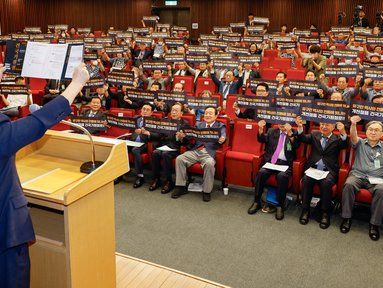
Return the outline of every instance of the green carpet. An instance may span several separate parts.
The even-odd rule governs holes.
[[[224,196],[221,191],[215,190],[212,195],[212,201],[208,203],[203,202],[201,193],[190,193],[178,199],[171,199],[169,195],[161,195],[160,190],[148,192],[148,183],[139,189],[132,189],[132,178],[129,184],[123,182],[115,186],[117,252],[123,253],[237,288],[270,287],[369,287],[383,287],[383,239],[377,242],[371,241],[368,236],[368,222],[354,221],[351,231],[345,236],[339,232],[340,216],[332,217],[332,225],[326,230],[320,229],[318,223],[312,219],[308,225],[304,226],[297,221],[301,210],[293,205],[286,211],[284,221],[276,221],[273,214],[258,213],[254,215],[248,215],[247,210],[253,198],[252,192],[231,188],[228,196]]]

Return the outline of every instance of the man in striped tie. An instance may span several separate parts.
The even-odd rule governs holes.
[[[330,225],[330,212],[332,196],[332,187],[337,181],[339,169],[339,163],[338,159],[342,149],[346,149],[348,145],[348,139],[344,124],[339,122],[335,124],[320,122],[319,131],[313,131],[307,135],[303,133],[304,128],[301,117],[298,117],[296,122],[298,127],[298,138],[301,142],[306,143],[311,145],[311,151],[305,166],[305,172],[310,168],[323,171],[328,173],[324,179],[315,179],[310,176],[305,174],[302,179],[302,212],[299,221],[302,225],[306,225],[309,221],[311,199],[313,195],[314,185],[318,184],[320,192],[320,203],[321,217],[319,227],[326,230]],[[339,132],[339,136],[333,132],[336,127]]]
[[[276,170],[261,168],[257,174],[255,181],[255,199],[251,206],[248,210],[248,214],[255,214],[261,207],[262,192],[267,181],[271,175],[276,175],[277,183],[277,196],[278,202],[276,214],[276,219],[281,221],[284,217],[284,210],[286,194],[288,189],[289,179],[292,173],[292,164],[295,157],[295,150],[300,146],[296,136],[296,132],[294,131],[289,123],[279,124],[277,128],[269,128],[266,134],[265,129],[266,123],[264,119],[258,122],[259,131],[257,136],[259,142],[265,143],[265,149],[264,162],[279,165],[286,165],[290,167],[284,172]]]

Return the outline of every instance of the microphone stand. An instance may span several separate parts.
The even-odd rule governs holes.
[[[83,127],[77,124],[64,120],[62,120],[61,123],[74,127],[80,130],[85,133],[88,137],[91,143],[91,161],[86,162],[82,164],[80,168],[80,172],[84,173],[89,174],[95,170],[103,164],[104,162],[95,160],[95,150],[93,138],[89,131]]]

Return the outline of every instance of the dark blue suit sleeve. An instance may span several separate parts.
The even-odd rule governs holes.
[[[226,127],[223,123],[222,126],[220,128],[221,137],[227,138],[226,137]]]
[[[0,150],[1,156],[6,156],[8,157],[16,153],[18,150],[42,137],[46,131],[48,129],[58,123],[71,113],[70,105],[67,99],[62,96],[59,96],[45,105],[45,106],[33,113],[27,117],[11,122],[12,121],[3,122],[0,126],[0,145],[3,147]]]
[[[218,88],[220,88],[221,82],[217,77],[215,73],[211,73],[211,77],[213,81]]]

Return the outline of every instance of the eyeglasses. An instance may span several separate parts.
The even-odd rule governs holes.
[[[383,131],[381,130],[383,129],[375,128],[375,129],[370,127],[367,129],[367,131],[372,132],[378,133]]]

